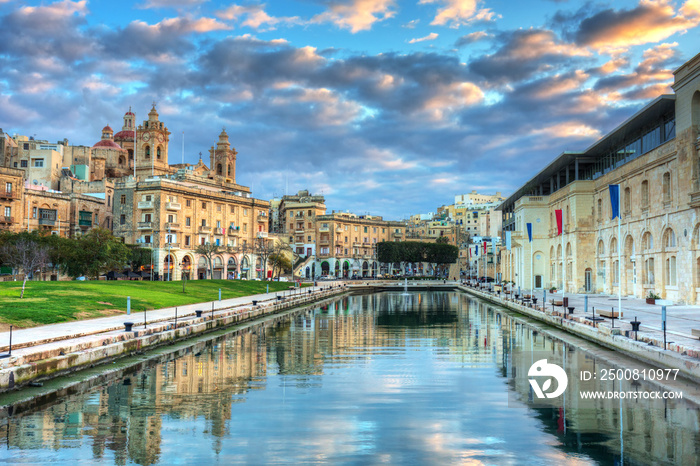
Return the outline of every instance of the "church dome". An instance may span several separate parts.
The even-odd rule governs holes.
[[[103,133],[108,132],[113,133],[113,129],[109,126],[105,126],[102,130]]]
[[[114,139],[116,140],[123,141],[133,141],[134,137],[134,131],[132,130],[122,130],[114,135]]]
[[[107,139],[103,139],[92,146],[94,148],[102,148],[111,149],[122,150],[121,146],[120,146],[112,140]]]

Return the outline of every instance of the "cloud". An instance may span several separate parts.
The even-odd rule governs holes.
[[[618,93],[623,90],[633,88],[624,95],[620,95],[616,98],[636,100],[650,94],[654,90],[662,90],[664,94],[670,92],[670,85],[673,81],[673,72],[670,66],[678,61],[676,50],[678,43],[664,43],[643,51],[642,60],[631,73],[612,75],[599,79],[595,86],[595,90],[604,93],[614,92]],[[642,93],[642,88],[648,89]]]
[[[385,20],[394,17],[396,12],[393,8],[395,4],[395,0],[332,0],[329,5],[328,10],[313,17],[310,21],[312,23],[319,23],[330,22],[343,29],[348,29],[353,33],[365,30],[369,30],[376,22]]]
[[[215,13],[219,18],[232,21],[239,21],[246,17],[242,22],[242,26],[249,27],[253,29],[259,29],[263,26],[267,26],[268,29],[274,29],[277,25],[284,24],[303,24],[302,20],[298,16],[290,17],[274,17],[265,12],[265,4],[258,4],[241,6],[241,5],[234,4],[226,9]]]
[[[414,19],[403,25],[401,26],[404,28],[410,29],[414,29],[418,24],[421,21],[418,19]]]
[[[200,5],[204,3],[209,0],[146,0],[146,3],[141,7],[146,9],[155,8],[174,8],[185,7],[189,8],[194,7]]]
[[[416,38],[409,40],[410,44],[422,42],[426,41],[430,41],[434,40],[438,38],[438,34],[436,33],[430,33],[430,34],[421,38]]]
[[[499,38],[503,45],[495,53],[485,55],[476,59],[470,63],[470,70],[486,78],[496,80],[503,83],[510,81],[526,79],[535,73],[550,69],[558,65],[570,62],[572,57],[586,57],[592,55],[589,51],[576,45],[560,41],[551,30],[531,29],[529,30],[520,30],[502,34]]]
[[[443,5],[438,11],[431,25],[447,25],[454,28],[476,22],[491,22],[501,17],[487,8],[479,8],[480,0],[420,0],[418,4],[427,4],[438,3]]]
[[[672,4],[667,0],[642,0],[635,8],[618,10],[608,9],[599,12],[583,20],[575,34],[575,40],[577,44],[589,46],[601,51],[611,52],[625,50],[632,46],[661,41],[679,32],[684,32],[700,23],[700,2],[696,0],[688,0],[681,8],[677,14]]]
[[[472,33],[462,36],[455,42],[455,47],[462,47],[466,45],[487,39],[493,37],[493,34],[488,33],[485,31],[477,31]]]

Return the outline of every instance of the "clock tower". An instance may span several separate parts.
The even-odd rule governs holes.
[[[210,178],[221,177],[222,181],[230,183],[235,183],[236,169],[236,159],[237,153],[235,149],[231,147],[228,135],[224,128],[220,134],[219,139],[215,148],[212,146],[210,150]]]
[[[165,125],[159,121],[159,116],[154,103],[147,119],[137,129],[136,169],[138,177],[147,177],[153,175],[159,175],[168,174],[173,170],[170,170],[168,162],[168,146],[170,133]]]

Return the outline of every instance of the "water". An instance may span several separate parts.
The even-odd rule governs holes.
[[[544,335],[543,331],[462,294],[440,292],[403,294],[399,292],[347,297],[273,327],[233,333],[194,344],[119,374],[114,380],[51,401],[33,410],[16,409],[13,416],[0,420],[0,464],[228,464],[243,463],[450,464],[468,462],[498,464],[696,464],[700,444],[698,407],[687,400],[650,401],[583,401],[573,396],[580,387],[610,389],[609,382],[578,382],[573,375],[586,368],[645,367],[581,341],[576,347]],[[519,378],[541,353],[566,367],[570,378],[567,399],[544,405],[533,400],[527,381]],[[658,389],[644,381],[624,388],[641,391]],[[690,393],[697,388],[679,382],[674,386]]]

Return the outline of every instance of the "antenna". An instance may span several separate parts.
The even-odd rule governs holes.
[[[186,132],[182,131],[182,163],[184,166],[184,162],[185,140],[185,133]]]

